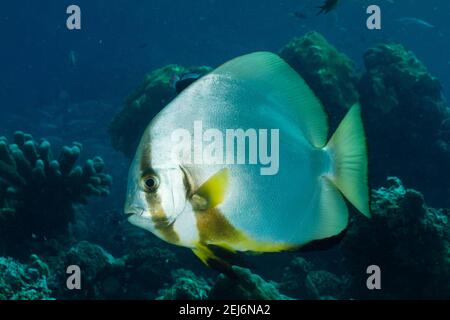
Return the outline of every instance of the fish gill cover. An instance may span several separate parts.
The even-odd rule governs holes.
[[[69,32],[59,20],[60,11],[53,4],[29,4],[30,8],[45,15],[50,24],[17,16],[14,3],[2,11],[1,30],[9,31],[4,40],[8,44],[0,54],[2,69],[9,80],[2,85],[0,111],[0,299],[153,299],[164,300],[281,299],[450,299],[450,111],[445,97],[449,92],[449,35],[444,27],[450,8],[447,1],[432,0],[432,5],[412,7],[413,1],[378,1],[383,12],[383,30],[368,31],[365,25],[366,13],[358,3],[334,1],[277,2],[245,1],[237,12],[227,1],[170,2],[153,0],[130,3],[121,0],[107,7],[102,1],[80,2],[79,6],[88,18],[103,16],[105,20],[89,21],[78,31]],[[332,133],[350,108],[359,101],[367,137],[372,218],[368,219],[350,209],[350,225],[329,250],[298,251],[234,257],[231,275],[209,270],[187,250],[167,244],[128,223],[123,213],[128,168],[143,132],[152,118],[177,96],[176,82],[188,74],[204,75],[231,58],[259,50],[277,52],[306,82],[327,110]],[[369,290],[367,267],[377,265],[381,271],[382,290]],[[81,291],[67,286],[67,266],[78,266],[81,271]],[[36,26],[34,31],[23,27],[24,20]],[[61,45],[50,44],[51,35],[61,40]],[[124,22],[119,28],[113,23],[119,19]],[[16,38],[27,39],[18,44]]]

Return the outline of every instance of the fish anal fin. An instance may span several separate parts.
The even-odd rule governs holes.
[[[235,251],[230,249],[223,246],[203,244],[199,244],[194,248],[192,249],[193,253],[207,266],[215,270],[224,274],[233,279],[237,277],[232,267],[234,265],[242,265],[238,260],[239,255],[237,255]]]
[[[195,209],[200,210],[206,210],[214,208],[224,201],[228,187],[229,183],[229,172],[228,168],[224,168],[215,174],[210,178],[202,185],[195,191],[192,197],[192,201]]]

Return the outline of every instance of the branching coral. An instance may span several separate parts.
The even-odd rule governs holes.
[[[332,110],[331,114],[336,115],[341,115],[359,99],[357,88],[358,80],[358,76],[354,68],[353,62],[346,56],[335,49],[323,36],[316,32],[310,32],[300,38],[295,38],[280,50],[280,56],[284,59],[302,76],[322,102],[327,109]]]
[[[372,219],[366,219],[356,215],[349,230],[341,245],[341,249],[344,255],[346,269],[352,276],[351,291],[355,298],[380,298],[385,299],[394,298],[399,299],[450,298],[450,210],[439,210],[427,207],[421,194],[413,189],[405,189],[398,178],[389,178],[390,187],[373,190]],[[381,269],[382,290],[367,290],[366,281],[368,275],[364,272],[369,265],[378,265]]]
[[[145,128],[153,117],[168,103],[176,96],[176,91],[173,85],[174,78],[189,73],[196,73],[202,75],[210,71],[210,67],[198,67],[186,68],[176,65],[169,65],[162,68],[155,70],[147,75],[142,84],[126,99],[124,107],[115,117],[111,123],[109,131],[114,148],[122,152],[128,156],[132,156],[135,150],[141,136]]]
[[[17,239],[34,235],[38,237],[49,237],[63,232],[72,220],[74,215],[73,203],[86,203],[88,198],[92,196],[108,196],[111,183],[111,177],[104,173],[104,161],[98,157],[91,160],[87,160],[83,167],[76,165],[82,148],[80,144],[74,143],[72,147],[63,147],[58,158],[54,158],[49,141],[42,139],[36,142],[31,135],[19,131],[14,134],[13,142],[9,143],[5,137],[0,137],[0,236],[10,244],[13,237]]]

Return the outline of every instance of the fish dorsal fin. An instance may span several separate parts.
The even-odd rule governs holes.
[[[281,58],[277,55],[269,52],[256,52],[236,58],[224,64],[213,71],[212,74],[225,75],[239,81],[245,85],[266,95],[274,102],[282,108],[290,108],[287,113],[292,115],[310,143],[319,148],[325,146],[327,140],[328,130],[327,116],[319,100],[300,75],[294,70]]]
[[[217,206],[224,201],[228,186],[229,173],[226,167],[215,174],[211,177],[195,191],[192,197],[193,204],[196,209],[203,210],[207,210],[213,208]]]

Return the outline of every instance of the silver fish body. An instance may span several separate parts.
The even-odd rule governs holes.
[[[302,246],[312,241],[334,236],[346,228],[348,221],[348,211],[341,192],[364,214],[368,216],[367,163],[365,141],[358,106],[352,108],[331,140],[327,144],[328,130],[326,116],[320,103],[301,77],[276,55],[265,52],[259,52],[232,60],[192,84],[162,110],[150,123],[144,134],[129,173],[128,190],[125,212],[130,215],[129,221],[152,232],[168,242],[191,248],[205,263],[218,258],[207,246],[214,245],[233,251],[258,251],[263,252],[287,250]],[[246,133],[246,162],[237,161],[236,136],[227,133],[236,132]],[[173,132],[185,132],[188,138],[182,143],[181,153],[174,153],[174,144],[180,143]],[[211,161],[204,163],[205,152],[213,144],[216,148]],[[216,154],[221,149],[223,154]]]

